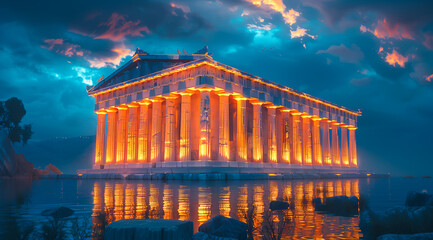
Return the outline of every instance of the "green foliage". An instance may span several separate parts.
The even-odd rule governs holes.
[[[23,126],[20,124],[23,117],[25,116],[26,112],[24,105],[21,100],[15,97],[13,97],[4,102],[0,101],[0,128],[6,129],[10,138],[11,142],[22,142],[24,145],[30,139],[32,134],[31,125],[28,124]]]

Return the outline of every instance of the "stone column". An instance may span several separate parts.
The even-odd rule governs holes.
[[[136,103],[128,105],[129,109],[128,110],[129,114],[128,125],[128,130],[127,149],[127,163],[135,163],[137,162],[138,154],[138,138],[139,116],[139,105]]]
[[[339,142],[338,127],[340,124],[336,122],[331,122],[332,126],[332,165],[335,166],[340,166],[341,164],[340,149]]]
[[[313,165],[321,165],[323,164],[322,155],[322,149],[320,137],[320,118],[316,117],[313,117],[312,120],[313,128],[312,132],[313,148]]]
[[[282,162],[288,164],[292,163],[291,162],[291,148],[290,144],[291,134],[290,136],[291,130],[291,125],[289,120],[290,110],[284,109],[286,110],[282,110],[281,115],[282,113]]]
[[[268,162],[271,163],[276,163],[277,161],[277,147],[276,126],[276,121],[277,123],[276,114],[276,106],[269,106],[267,107],[268,111]]]
[[[192,93],[191,93],[183,92],[185,93],[181,93],[181,115],[180,119],[181,123],[180,130],[180,142],[179,161],[191,161],[191,97]]]
[[[263,150],[262,129],[262,104],[264,103],[258,102],[254,102],[252,103],[253,107],[253,162],[257,162],[262,163],[263,161]]]
[[[312,154],[311,135],[311,127],[310,120],[311,116],[307,115],[302,115],[302,149],[303,161],[303,165],[311,165],[312,163]]]
[[[164,155],[164,162],[175,162],[176,160],[176,138],[175,140],[176,133],[175,135],[176,128],[175,105],[177,97],[173,97],[170,96],[166,97],[165,96],[166,102],[165,127],[165,132]]]
[[[117,109],[115,108],[111,108],[107,110],[108,114],[107,123],[107,136],[106,157],[106,164],[115,164],[116,160],[116,146],[117,140],[116,142],[117,128]]]
[[[152,99],[152,120],[151,141],[151,162],[154,163],[158,162],[162,162],[162,120],[163,122],[162,115],[162,104],[163,100],[161,99]]]
[[[211,117],[210,100],[210,91],[203,90],[205,91],[200,91],[200,130],[199,153],[199,160],[210,160],[210,140],[211,136],[210,132],[211,127],[210,122]]]
[[[292,164],[297,164],[302,165],[302,155],[301,128],[301,119],[300,117],[301,113],[297,112],[290,112],[291,116],[292,134],[292,139],[293,159]]]
[[[138,141],[138,162],[140,163],[144,163],[149,161],[149,157],[150,153],[149,149],[150,135],[149,127],[151,123],[151,121],[149,117],[150,113],[149,112],[149,108],[150,102],[146,101],[147,102],[141,102],[139,103],[140,107],[139,114],[139,120]]]
[[[222,161],[228,162],[230,159],[230,141],[229,137],[230,131],[229,108],[229,98],[230,94],[226,93],[222,93],[220,94],[219,95],[219,160]]]
[[[347,125],[342,125],[341,128],[341,151],[342,165],[345,166],[349,166],[349,157],[348,140],[347,129]]]
[[[240,98],[236,98],[237,104],[237,158],[237,162],[247,162],[247,122],[246,103],[247,99],[246,98],[238,97]]]
[[[350,148],[350,166],[352,167],[356,167],[358,166],[357,157],[357,153],[356,142],[355,133],[356,127],[350,127],[349,130],[349,142]]]
[[[322,145],[323,161],[323,165],[331,166],[332,165],[331,150],[330,144],[329,129],[329,123],[330,121],[326,119],[324,119],[321,121],[322,135]]]
[[[126,163],[127,151],[127,144],[128,122],[128,107],[126,106],[118,106],[118,112],[117,133],[117,145],[116,164],[122,164]]]
[[[95,165],[104,165],[105,163],[104,152],[105,154],[105,117],[106,111],[102,110],[103,111],[98,111],[96,112],[97,116],[97,128],[96,139],[95,158]]]

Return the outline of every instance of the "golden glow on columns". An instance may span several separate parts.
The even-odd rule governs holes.
[[[291,126],[289,119],[290,111],[286,109],[281,111],[282,117],[282,125],[283,123],[282,130],[282,157],[283,163],[291,164],[290,163],[290,158],[291,152],[290,145],[290,140],[291,136],[290,135]]]
[[[301,165],[302,163],[302,154],[301,125],[301,119],[300,117],[301,113],[297,112],[290,112],[291,116],[292,134],[292,146],[293,154],[294,158],[293,159],[292,164],[297,164]]]
[[[226,93],[217,94],[219,95],[219,160],[222,161],[229,161],[230,155],[230,149],[229,140],[230,128],[229,123],[230,125],[229,118],[229,98],[230,94]]]
[[[311,116],[307,115],[302,115],[302,144],[303,160],[303,164],[306,165],[311,165],[312,163],[312,152],[311,137],[311,133],[310,120]]]
[[[350,127],[349,130],[349,136],[350,154],[350,166],[353,167],[357,167],[358,164],[357,159],[357,152],[356,143],[355,132],[356,128],[354,127]]]
[[[165,126],[165,132],[164,155],[164,161],[167,162],[174,162],[176,157],[175,158],[176,148],[176,136],[175,132],[177,127],[176,125],[175,106],[177,97],[165,97],[166,99],[166,103]]]
[[[263,151],[262,130],[262,105],[263,103],[258,102],[254,102],[253,104],[252,102],[253,108],[253,161],[256,162],[263,162]]]
[[[161,162],[162,160],[162,150],[161,152],[162,144],[162,104],[163,100],[159,99],[152,99],[152,121],[151,142],[151,162]]]
[[[105,144],[105,117],[106,111],[97,111],[97,130],[96,139],[95,160],[95,165],[100,164],[104,164],[105,162],[104,156]]]
[[[314,117],[313,116],[312,121],[313,126],[312,129],[313,151],[313,164],[316,165],[322,165],[322,150],[320,138],[320,118]]]
[[[272,163],[276,163],[277,161],[277,147],[276,126],[276,110],[277,106],[268,106],[268,157],[268,161]]]
[[[149,108],[150,102],[140,102],[139,119],[138,141],[138,161],[139,163],[143,163],[148,162],[149,151],[150,141],[150,127],[149,127],[151,123],[150,116]]]
[[[210,160],[210,131],[211,127],[210,122],[211,117],[210,100],[210,91],[200,91],[200,130],[199,153],[199,159],[202,160]]]
[[[138,133],[139,117],[138,113],[139,109],[139,105],[136,103],[134,104],[130,104],[128,105],[129,109],[128,129],[127,150],[127,163],[133,163],[137,161],[138,146]]]
[[[320,122],[322,130],[322,146],[323,160],[323,164],[328,166],[332,165],[331,150],[330,144],[329,129],[329,120],[325,119]]]
[[[340,166],[341,164],[340,150],[339,141],[338,127],[340,124],[335,122],[331,122],[332,126],[332,165],[335,166]]]
[[[125,106],[119,106],[117,107],[118,111],[117,134],[117,141],[116,162],[117,164],[121,164],[125,163],[126,158],[127,154],[126,149],[127,151],[127,136],[128,128],[127,130],[128,124],[128,108]]]
[[[237,157],[237,161],[240,162],[247,162],[247,119],[246,114],[247,116],[246,109],[246,98],[235,98],[237,102],[237,153],[238,151]]]
[[[109,164],[114,164],[116,160],[116,145],[117,125],[117,109],[113,108],[111,108],[107,110],[108,114],[107,125],[107,136],[106,157],[106,163]]]
[[[181,117],[180,122],[181,120],[180,127],[180,144],[179,157],[179,161],[190,161],[191,159],[191,97],[192,93],[180,93],[181,95]]]
[[[341,128],[341,149],[342,165],[347,166],[349,166],[349,157],[348,140],[347,131],[347,127],[346,125],[342,125]]]

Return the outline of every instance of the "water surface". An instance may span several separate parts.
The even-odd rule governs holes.
[[[293,208],[287,212],[292,221],[291,230],[284,239],[358,239],[362,237],[358,226],[359,220],[358,216],[350,217],[342,217],[318,213],[314,211],[311,200],[316,197],[322,198],[341,195],[356,196],[364,195],[369,201],[370,207],[375,211],[383,211],[391,207],[404,205],[405,196],[408,191],[422,191],[433,192],[433,179],[426,179],[379,178],[374,179],[295,180],[291,181],[218,181],[205,182],[193,181],[154,181],[132,180],[47,179],[35,181],[13,180],[0,180],[0,237],[13,222],[29,221],[38,222],[47,220],[39,214],[45,209],[61,205],[72,208],[80,216],[94,216],[102,210],[111,213],[110,221],[123,219],[140,218],[160,218],[187,220],[193,221],[195,232],[201,223],[219,214],[245,221],[245,214],[249,209],[254,208],[256,213],[254,219],[256,226],[262,226],[263,216],[271,200],[284,199],[295,204]]]

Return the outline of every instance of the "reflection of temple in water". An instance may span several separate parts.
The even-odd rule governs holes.
[[[249,182],[235,182],[230,186],[225,186],[225,182],[214,182],[210,183],[190,182],[186,183],[178,182],[163,183],[159,182],[144,182],[98,181],[94,183],[93,210],[94,215],[103,210],[112,216],[108,221],[136,218],[157,218],[187,220],[193,221],[195,232],[203,222],[219,214],[244,221],[244,214],[252,205],[256,211],[255,224],[261,227],[264,212],[269,206],[270,201],[281,199],[294,203],[294,208],[289,209],[288,213],[293,219],[293,238],[287,237],[289,239],[313,238],[318,239],[359,239],[360,235],[358,225],[358,218],[339,217],[330,215],[315,213],[311,200],[316,197],[323,198],[341,195],[354,196],[359,197],[359,179],[343,179],[341,180],[328,180],[294,181],[285,182],[281,181]]]

